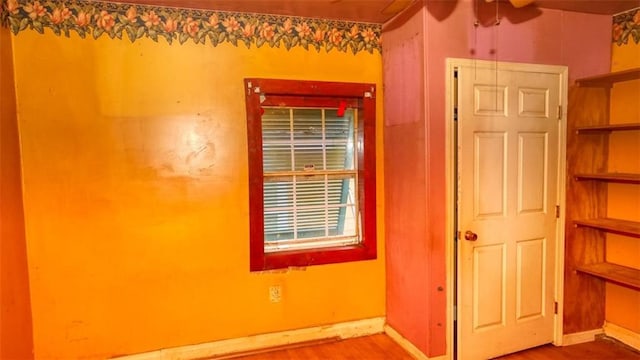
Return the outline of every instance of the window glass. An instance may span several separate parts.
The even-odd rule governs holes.
[[[314,108],[277,108],[265,108],[262,117],[262,138],[264,189],[263,195],[265,251],[270,252],[303,248],[355,244],[360,241],[356,225],[357,183],[353,146],[356,133],[354,129],[356,111],[350,109],[339,116],[336,109]]]

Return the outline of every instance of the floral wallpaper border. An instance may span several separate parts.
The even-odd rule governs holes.
[[[619,46],[627,44],[630,37],[636,44],[640,43],[640,7],[632,10],[622,13],[613,16],[612,35],[612,41]]]
[[[242,42],[248,48],[266,46],[274,48],[283,47],[288,50],[295,47],[301,47],[307,50],[314,49],[318,52],[322,49],[356,53],[363,51],[371,53],[381,50],[381,25],[377,24],[258,14],[185,9],[80,0],[1,0],[0,23],[16,34],[26,29],[31,29],[43,34],[46,27],[58,35],[70,36],[73,31],[83,38],[88,37],[98,38],[102,36],[121,39],[125,35],[132,42],[143,37],[147,37],[157,42],[159,38],[164,38],[169,44],[176,42],[182,44],[189,41],[199,44],[209,43],[214,46],[227,42],[235,46]]]

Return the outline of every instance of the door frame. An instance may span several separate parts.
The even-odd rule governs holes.
[[[560,74],[561,116],[559,123],[558,180],[558,197],[557,202],[560,206],[559,218],[557,222],[556,231],[555,282],[555,300],[558,305],[554,320],[554,339],[553,344],[558,346],[562,345],[563,331],[563,300],[564,278],[564,243],[566,177],[567,100],[568,96],[568,68],[563,66],[467,59],[457,58],[446,58],[445,102],[445,177],[446,212],[445,223],[445,244],[447,284],[447,322],[449,326],[446,334],[449,358],[453,360],[457,350],[457,330],[455,326],[456,312],[456,291],[458,275],[457,270],[456,228],[456,206],[457,197],[455,184],[457,173],[456,153],[457,153],[456,125],[454,121],[454,109],[457,89],[454,75],[455,69],[461,66],[475,66],[485,68],[494,68],[517,71],[536,71]]]

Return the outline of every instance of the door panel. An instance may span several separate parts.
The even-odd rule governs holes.
[[[545,290],[544,286],[545,280],[545,255],[546,239],[534,239],[532,240],[523,240],[517,242],[517,270],[516,318],[518,322],[535,319],[545,315]]]
[[[474,330],[477,331],[487,330],[495,327],[504,325],[505,316],[505,280],[506,276],[505,251],[503,244],[480,246],[474,248],[474,281],[473,286]]]
[[[506,134],[502,132],[479,132],[474,134],[475,151],[474,168],[474,206],[476,218],[501,217],[504,215],[506,190],[505,183],[506,151],[505,147],[506,143]]]
[[[519,90],[519,104],[518,113],[520,117],[529,117],[548,118],[549,114],[549,89],[541,88],[533,88],[521,87]]]
[[[474,114],[481,116],[507,116],[507,89],[505,86],[495,85],[476,85],[474,87]]]
[[[547,189],[548,184],[547,180],[548,160],[548,134],[544,133],[519,133],[518,164],[518,214],[529,213],[541,213],[546,209]]]
[[[488,66],[458,67],[458,230],[462,238],[458,240],[458,358],[464,360],[486,359],[553,341],[554,327],[553,303],[555,299],[556,207],[558,195],[560,121],[557,116],[560,99],[561,74],[555,73],[515,71]],[[465,241],[467,231],[478,236]]]

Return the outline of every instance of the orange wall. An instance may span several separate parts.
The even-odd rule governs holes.
[[[0,25],[0,310],[0,359],[31,359],[33,346],[28,274],[22,198],[19,141],[16,114],[16,102],[13,72],[13,61],[10,31]]]
[[[640,334],[640,291],[607,283],[606,288],[606,321],[610,322]],[[609,171],[640,173],[640,134],[636,131],[614,133],[610,134],[609,147]],[[611,97],[611,123],[617,123],[636,122],[640,121],[640,104],[637,99],[640,92],[640,79],[628,82],[620,83],[614,86]],[[640,221],[640,186],[623,184],[608,184],[608,217]],[[640,241],[636,238],[608,234],[606,252],[608,261],[635,268],[640,269]],[[612,71],[624,70],[640,66],[640,44],[635,44],[630,37],[628,43],[620,46],[613,44],[612,55]]]
[[[249,273],[249,242],[246,122],[243,83],[245,76],[377,83],[381,90],[381,54],[291,50],[224,45],[167,44],[143,38],[132,44],[128,40],[67,38],[25,30],[15,37],[16,77],[23,159],[25,209],[32,297],[35,357],[52,359],[97,358],[365,318],[384,316],[384,226],[378,222],[378,260],[312,267],[302,270]],[[382,99],[378,97],[378,218],[384,219],[382,129]],[[269,303],[268,287],[281,284],[284,293],[282,303]]]

